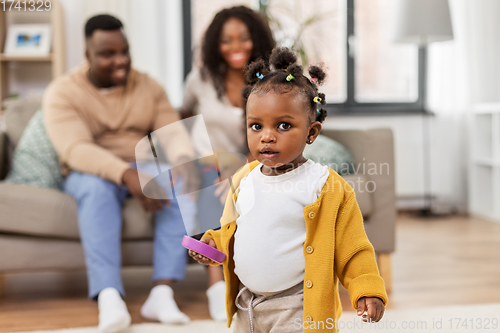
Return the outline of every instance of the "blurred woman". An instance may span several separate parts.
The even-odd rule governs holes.
[[[243,104],[242,89],[246,84],[244,77],[244,68],[251,62],[259,58],[267,61],[275,44],[271,31],[265,19],[257,12],[243,6],[237,6],[218,12],[204,34],[201,52],[202,63],[201,68],[194,68],[186,79],[184,99],[180,112],[184,119],[198,114],[204,117],[196,119],[192,127],[192,138],[194,146],[202,160],[200,167],[202,172],[202,189],[198,203],[198,221],[201,232],[218,226],[229,187],[228,181],[219,183],[219,176],[214,160],[211,156],[216,152],[240,153],[248,156],[249,160],[253,159],[249,153],[246,141],[246,134],[242,108]],[[217,320],[226,320],[225,301],[225,285],[221,267],[208,267],[208,286],[207,293],[211,318]],[[232,175],[241,164],[228,157],[223,160],[219,160],[221,175]],[[205,133],[208,133],[209,142],[207,142]]]

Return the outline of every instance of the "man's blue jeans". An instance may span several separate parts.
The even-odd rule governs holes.
[[[110,287],[117,289],[123,297],[125,294],[121,277],[121,241],[122,219],[122,205],[129,194],[127,188],[108,181],[94,175],[77,172],[71,172],[66,179],[63,186],[65,192],[75,198],[78,206],[78,220],[81,240],[84,250],[86,262],[90,298],[95,298],[101,290]],[[187,250],[181,246],[182,238],[186,231],[183,221],[183,216],[187,225],[193,225],[196,214],[196,202],[184,196],[177,199],[169,199],[171,207],[164,207],[155,217],[154,253],[153,262],[154,269],[153,280],[167,279],[180,280],[184,278],[187,261]],[[183,183],[180,177],[174,187],[175,193],[182,193]],[[160,185],[164,187],[171,187],[169,183]],[[152,170],[156,170],[156,165],[151,164]],[[141,171],[148,171],[141,165]],[[182,215],[178,206],[182,206]]]

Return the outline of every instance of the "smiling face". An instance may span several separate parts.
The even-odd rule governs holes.
[[[131,59],[129,51],[129,45],[122,29],[108,31],[102,30],[95,30],[91,37],[87,39],[87,45],[86,56],[90,65],[89,74],[91,80],[94,85],[104,88],[125,84],[131,67]]]
[[[293,169],[306,161],[302,154],[306,144],[310,140],[314,141],[321,130],[321,124],[316,121],[311,123],[310,116],[304,105],[303,96],[292,91],[282,94],[277,94],[271,91],[262,95],[253,93],[249,97],[246,108],[247,130],[248,145],[251,153],[257,160],[263,164],[262,172],[267,175],[276,175]]]
[[[224,24],[221,32],[220,41],[220,52],[222,57],[230,69],[242,70],[249,62],[252,54],[253,46],[252,38],[247,26],[242,21],[235,18],[229,18]]]

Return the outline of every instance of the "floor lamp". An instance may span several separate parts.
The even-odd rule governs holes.
[[[396,13],[394,41],[396,43],[416,44],[419,48],[419,75],[422,75],[419,86],[419,93],[424,109],[424,120],[422,125],[424,154],[423,158],[424,192],[424,199],[425,205],[421,212],[420,216],[433,216],[432,209],[431,177],[430,124],[432,113],[427,108],[426,88],[427,78],[427,45],[434,42],[453,40],[453,33],[448,0],[398,0],[398,7]]]

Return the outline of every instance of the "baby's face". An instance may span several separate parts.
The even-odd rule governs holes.
[[[263,95],[251,94],[248,100],[246,108],[248,145],[252,155],[264,165],[262,172],[269,175],[278,174],[294,168],[305,160],[302,153],[308,140],[309,127],[310,123],[308,112],[304,107],[304,102],[301,100],[302,96],[294,93],[275,94],[271,91]]]

